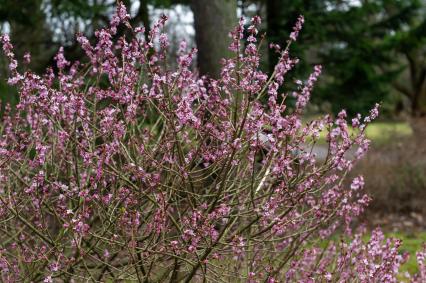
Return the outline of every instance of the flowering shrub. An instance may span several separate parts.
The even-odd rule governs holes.
[[[291,93],[280,93],[285,76],[298,61],[289,55],[289,46],[297,37],[304,20],[300,17],[285,49],[273,46],[282,55],[271,77],[260,71],[257,38],[258,16],[252,19],[246,46],[241,44],[244,31],[243,20],[231,33],[234,58],[224,59],[220,79],[199,78],[190,68],[197,50],[187,50],[184,42],[180,46],[177,70],[169,70],[166,64],[168,39],[161,31],[166,19],[162,17],[149,33],[148,41],[144,41],[143,28],[131,28],[125,7],[120,4],[108,27],[96,32],[97,42],[94,46],[81,34],[78,39],[89,60],[86,64],[67,61],[61,48],[56,57],[56,72],[51,67],[42,77],[29,71],[20,74],[9,38],[2,35],[3,50],[10,62],[10,83],[19,89],[20,101],[15,111],[9,111],[2,119],[0,144],[0,213],[1,231],[0,267],[2,281],[61,282],[109,281],[168,282],[228,281],[267,282],[288,281],[393,282],[405,257],[398,254],[399,241],[385,240],[381,231],[376,231],[366,245],[359,234],[351,236],[351,220],[360,214],[370,200],[362,191],[363,177],[356,177],[349,188],[343,184],[344,178],[355,162],[365,154],[369,144],[364,134],[365,128],[378,114],[378,105],[365,118],[357,117],[351,121],[358,133],[350,135],[344,110],[333,120],[329,115],[303,126],[301,116],[322,67],[317,66],[306,82],[297,81],[298,89]],[[323,161],[316,158],[314,149],[321,131],[327,131],[328,153]],[[352,241],[330,242],[330,237],[341,226]],[[120,23],[128,28],[133,38],[116,35]],[[286,108],[286,97],[295,96],[295,108]],[[418,280],[425,279],[424,269]]]

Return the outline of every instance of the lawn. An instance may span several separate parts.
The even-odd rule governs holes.
[[[374,122],[367,127],[366,132],[367,137],[376,143],[385,143],[396,137],[404,137],[412,135],[413,131],[411,127],[407,122],[380,121],[378,122]]]
[[[402,240],[402,245],[400,249],[401,252],[409,252],[410,256],[409,260],[402,266],[400,270],[402,275],[406,272],[413,274],[417,273],[418,267],[416,257],[416,252],[421,250],[424,243],[426,243],[426,232],[422,232],[406,233],[400,231],[398,232],[390,233],[386,233],[386,237],[392,237],[397,238]]]
[[[367,126],[366,133],[367,137],[375,144],[385,144],[394,139],[395,138],[400,138],[410,136],[414,133],[411,127],[408,122],[400,121],[376,121]],[[319,143],[324,144],[327,142],[325,140],[327,132],[325,130],[321,132],[320,137]],[[309,117],[303,120],[307,123],[317,117]],[[350,132],[353,133],[356,131],[351,127],[349,127]]]
[[[400,273],[399,278],[400,282],[408,282],[408,281],[405,275],[407,272],[411,275],[415,274],[419,271],[417,262],[416,253],[417,252],[422,250],[423,246],[426,242],[426,231],[418,232],[405,232],[399,231],[397,232],[384,232],[386,239],[390,238],[394,238],[402,240],[402,244],[399,250],[400,254],[408,253],[409,257],[408,261],[401,266],[399,270]],[[369,241],[371,233],[367,233],[363,236],[363,240],[366,244]],[[338,241],[339,237],[339,234],[333,236],[333,241]],[[324,247],[326,244],[324,241]]]

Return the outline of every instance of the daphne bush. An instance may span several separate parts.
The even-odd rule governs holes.
[[[386,239],[378,229],[367,243],[362,240],[362,233],[352,233],[351,220],[361,213],[370,200],[363,192],[364,179],[359,175],[347,188],[343,180],[356,161],[364,155],[370,142],[364,136],[365,127],[379,114],[377,104],[366,118],[354,117],[351,125],[358,130],[349,135],[346,115],[343,110],[335,120],[327,116],[304,125],[301,116],[322,68],[316,65],[312,74],[305,82],[296,81],[297,90],[289,92],[281,92],[287,74],[298,61],[289,54],[289,47],[302,28],[303,18],[299,18],[285,49],[274,46],[281,58],[270,77],[259,69],[258,36],[259,17],[254,17],[246,32],[243,19],[231,33],[233,57],[223,60],[221,76],[218,80],[198,76],[191,68],[196,49],[188,50],[184,42],[180,45],[177,68],[172,70],[167,67],[168,40],[162,29],[167,17],[162,17],[149,32],[148,41],[144,40],[144,28],[131,28],[125,6],[119,5],[108,27],[96,32],[97,42],[93,45],[82,34],[77,37],[88,58],[86,63],[68,62],[60,48],[55,65],[41,76],[19,67],[8,36],[2,35],[3,50],[10,63],[9,83],[17,87],[20,95],[19,105],[2,117],[0,145],[0,274],[3,282],[276,282],[392,282],[397,280],[399,266],[406,258],[398,252],[399,240]],[[323,161],[316,158],[314,149],[321,131],[327,131],[328,155]],[[421,271],[413,280],[425,280],[424,253],[418,254]],[[296,101],[293,108],[285,106],[288,96]],[[343,236],[341,241],[330,240],[336,231]],[[245,33],[249,35],[245,46],[241,41]],[[124,27],[127,31],[123,37],[118,34]],[[24,64],[30,62],[30,55],[25,55]]]

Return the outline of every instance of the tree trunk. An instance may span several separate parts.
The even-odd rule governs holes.
[[[266,2],[267,38],[269,43],[279,44],[282,48],[285,47],[289,35],[297,19],[305,10],[309,11],[313,1],[302,1],[299,3],[294,3],[298,1],[286,0],[267,0]],[[268,57],[269,71],[272,73],[279,58],[279,54],[273,49],[269,49]]]
[[[267,16],[267,38],[269,43],[282,44],[282,39],[280,40],[281,35],[285,25],[284,21],[286,20],[283,16],[283,12],[281,0],[267,0],[266,10]],[[270,47],[268,56],[269,70],[272,73],[276,64],[278,60],[279,56],[272,47],[271,49]]]
[[[411,125],[413,130],[414,136],[418,141],[422,141],[422,143],[425,141],[426,137],[426,88],[423,88],[420,92],[415,95],[415,99],[412,102],[412,110]]]
[[[15,48],[15,54],[17,57],[18,61],[22,62],[23,55],[28,51],[31,55],[31,61],[30,68],[34,71],[40,73],[44,72],[49,63],[52,56],[56,53],[58,46],[53,44],[52,39],[52,33],[47,24],[45,15],[41,7],[42,1],[33,1],[27,5],[21,12],[22,13],[21,18],[16,19],[12,18],[10,20],[10,36]]]
[[[217,78],[220,76],[221,65],[219,63],[222,58],[229,57],[230,53],[228,49],[230,42],[228,35],[231,30],[237,23],[236,13],[237,1],[235,0],[192,0],[192,8],[194,15],[194,26],[196,34],[195,38],[198,50],[198,59],[197,59],[200,75],[209,75],[210,77]]]
[[[426,71],[425,69],[425,74],[422,74],[422,77],[415,83],[417,84],[412,87],[415,89],[415,94],[413,95],[412,104],[412,115],[416,117],[422,117],[426,116]]]
[[[409,65],[409,80],[406,81],[410,83],[410,86],[404,88],[412,91],[404,91],[404,89],[398,88],[397,89],[407,96],[411,103],[411,112],[410,123],[412,127],[415,139],[418,141],[423,141],[426,137],[426,69],[423,64],[424,60],[421,55],[417,54],[413,52],[408,52],[404,53]]]
[[[133,27],[144,26],[145,30],[144,36],[147,41],[148,37],[148,36],[150,28],[150,23],[148,5],[148,1],[146,1],[142,0],[141,2],[140,0],[140,4],[135,16],[134,17],[130,19],[130,22]],[[131,6],[131,1],[129,0],[122,1],[129,10]]]

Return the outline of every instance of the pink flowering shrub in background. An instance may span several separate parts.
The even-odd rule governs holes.
[[[379,230],[374,231],[368,243],[362,241],[363,232],[351,233],[351,221],[363,211],[370,199],[363,192],[364,181],[361,176],[354,179],[349,187],[343,182],[347,173],[366,151],[370,142],[364,136],[365,127],[379,114],[377,104],[367,117],[356,117],[351,122],[357,133],[349,134],[346,115],[343,110],[334,121],[329,115],[305,125],[300,119],[322,67],[316,66],[311,76],[292,93],[280,93],[286,75],[298,61],[290,56],[289,47],[302,28],[303,18],[299,18],[285,49],[274,46],[282,56],[270,77],[259,70],[257,29],[261,18],[254,17],[248,30],[248,44],[242,44],[244,21],[231,32],[233,57],[223,60],[221,78],[217,80],[197,76],[190,68],[197,50],[187,50],[185,43],[180,46],[177,70],[170,70],[166,64],[168,41],[162,30],[167,17],[160,18],[149,33],[149,41],[145,42],[142,28],[131,28],[125,7],[120,4],[108,27],[96,32],[97,41],[94,46],[81,34],[78,39],[88,58],[88,63],[68,62],[60,49],[56,57],[56,71],[49,69],[42,77],[29,71],[20,72],[8,36],[2,36],[3,50],[10,63],[10,83],[19,89],[20,101],[15,111],[10,111],[2,118],[0,133],[0,276],[2,282],[106,282],[223,282],[395,282],[399,274],[398,269],[406,257],[398,253],[399,241],[385,238]],[[328,153],[324,160],[317,159],[314,149],[321,131],[327,131]],[[420,282],[426,280],[425,253],[418,253],[421,273],[410,279]],[[119,37],[116,30],[120,24],[128,29],[127,37]],[[295,96],[295,108],[286,108],[286,97]],[[341,241],[331,240],[331,235],[337,231],[343,236]]]

